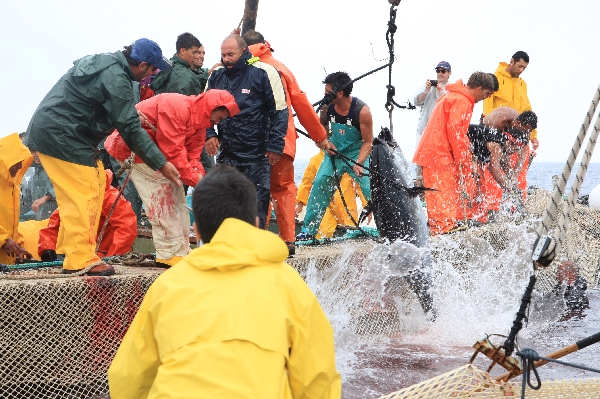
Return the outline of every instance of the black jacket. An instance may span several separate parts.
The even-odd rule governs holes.
[[[283,85],[280,76],[274,67],[259,61],[246,50],[235,65],[231,68],[217,68],[210,76],[207,89],[223,89],[229,91],[234,97],[240,109],[240,113],[233,117],[224,119],[217,127],[218,133],[212,128],[207,129],[207,139],[217,136],[221,145],[220,149],[219,160],[227,159],[227,163],[240,164],[247,164],[265,160],[266,151],[282,154],[284,147],[284,138],[287,132],[288,118],[288,112]]]

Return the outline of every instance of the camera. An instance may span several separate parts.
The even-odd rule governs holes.
[[[431,86],[433,87],[437,87],[438,83],[438,81],[436,80],[430,80]]]

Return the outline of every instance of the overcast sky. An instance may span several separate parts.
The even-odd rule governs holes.
[[[500,61],[508,62],[515,51],[524,50],[530,54],[530,64],[521,76],[527,82],[531,104],[539,119],[539,161],[565,162],[599,82],[600,54],[597,43],[597,32],[600,1],[573,0],[569,2],[552,0],[464,0],[457,2],[434,0],[402,0],[398,10],[393,81],[397,102],[405,103],[428,78],[435,78],[434,66],[443,59],[452,65],[451,81],[462,78],[466,81],[473,71],[494,72]],[[39,102],[76,59],[89,54],[115,51],[141,37],[155,39],[169,58],[175,51],[175,41],[178,34],[189,31],[198,37],[206,49],[205,66],[211,66],[220,59],[220,44],[243,17],[244,0],[194,1],[115,1],[57,0],[51,1],[1,0],[0,31],[0,46],[3,62],[0,83],[0,136],[25,129]],[[304,0],[300,1],[260,0],[256,30],[261,32],[276,50],[274,55],[294,72],[301,87],[315,103],[323,94],[322,81],[326,73],[342,70],[355,77],[387,62],[386,32],[390,4],[385,0]],[[384,106],[386,98],[387,71],[381,71],[355,83],[353,94],[362,99],[370,106],[374,117],[374,130],[390,125]],[[394,134],[410,160],[414,151],[418,111],[396,110],[394,114]],[[299,137],[297,159],[308,159],[317,151],[311,140]],[[474,115],[481,114],[482,105],[477,103]]]

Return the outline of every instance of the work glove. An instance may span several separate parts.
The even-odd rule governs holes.
[[[41,255],[41,260],[44,262],[52,262],[57,260],[57,255],[55,251],[51,249],[50,249],[43,251]]]

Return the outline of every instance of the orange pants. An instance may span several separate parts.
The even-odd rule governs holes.
[[[491,210],[499,211],[503,192],[502,190],[489,170],[489,164],[485,165],[478,165],[479,180],[474,182],[473,188],[469,190],[469,194],[473,201],[472,200],[473,207],[467,212],[468,216],[468,219],[476,220],[482,223],[487,223],[488,219],[488,211]]]
[[[294,181],[294,173],[293,158],[287,154],[283,154],[279,161],[271,167],[270,190],[278,226],[280,238],[289,243],[295,242],[295,204],[297,192],[297,187]]]
[[[527,150],[523,167],[521,171],[518,176],[518,186],[522,193],[524,203],[526,202],[527,192],[527,175],[528,171],[529,159],[531,153],[531,149],[529,145],[527,145]],[[514,168],[518,159],[518,153],[514,153],[511,157],[511,163]]]
[[[457,220],[466,218],[463,211],[463,202],[460,195],[461,191],[459,185],[459,175],[458,171],[454,165],[447,165],[447,168],[443,170],[432,169],[427,167],[422,167],[424,186],[438,191],[425,191],[427,207],[428,222],[431,236],[445,233],[457,226]],[[465,210],[469,207],[465,202]]]

